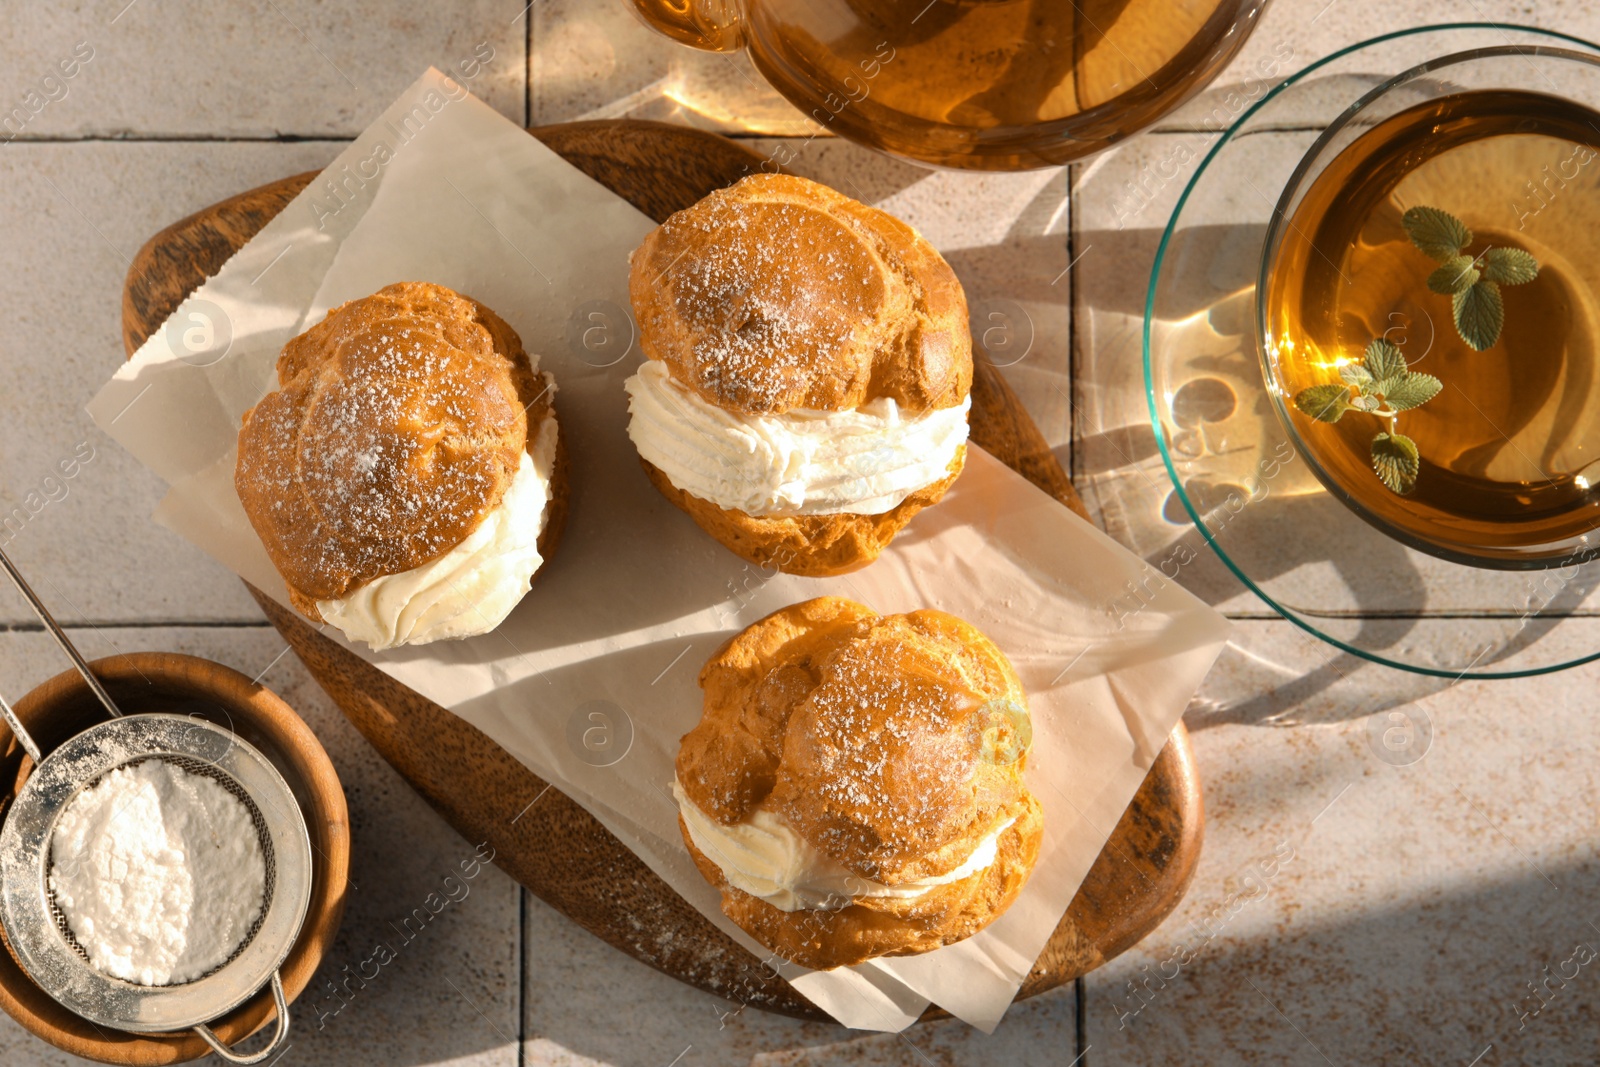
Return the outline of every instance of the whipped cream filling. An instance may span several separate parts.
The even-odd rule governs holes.
[[[665,363],[650,359],[625,383],[630,399],[629,435],[640,454],[682,490],[722,507],[753,515],[853,513],[879,515],[897,506],[910,494],[942,479],[968,435],[969,396],[958,406],[906,417],[892,398],[881,398],[847,412],[795,409],[779,415],[754,415],[728,411],[709,403],[673,379]]]
[[[373,579],[342,598],[316,602],[323,618],[350,637],[377,650],[487,633],[499,625],[528,591],[531,578],[543,561],[536,545],[547,521],[558,429],[553,412],[539,426],[533,449],[523,451],[517,471],[500,504],[457,547],[414,569]]]
[[[914,900],[935,887],[964,879],[990,866],[996,861],[999,838],[1016,820],[1009,820],[981,839],[966,861],[948,873],[889,886],[860,876],[811,846],[778,814],[759,805],[745,821],[731,826],[720,823],[693,804],[675,776],[671,788],[694,845],[720,868],[730,884],[784,911],[809,910],[837,910],[862,897]]]

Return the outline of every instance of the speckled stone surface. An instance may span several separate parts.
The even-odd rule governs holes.
[[[220,7],[205,0],[67,0],[58,3],[7,5],[5,35],[0,40],[0,114],[22,105],[28,111],[20,136],[354,137],[429,64],[456,76],[508,117],[524,118],[527,23],[524,0],[456,0],[448,5],[382,2],[322,3],[315,0],[249,0]]]
[[[320,978],[339,983],[471,850],[380,760],[304,673],[231,576],[147,519],[161,486],[93,429],[80,409],[120,357],[118,298],[127,255],[163,224],[231,193],[327,161],[428,63],[456,71],[506,116],[536,123],[626,114],[749,135],[760,152],[911,220],[951,259],[978,314],[974,326],[1111,533],[1148,558],[1194,549],[1178,580],[1238,619],[1235,638],[1188,711],[1208,796],[1207,844],[1196,881],[1180,910],[1146,942],[1082,983],[1016,1007],[991,1038],[949,1021],[883,1037],[769,1016],[706,996],[622,956],[488,870],[364,988],[302,1000],[287,1064],[752,1065],[960,1067],[990,1064],[1592,1064],[1600,1025],[1600,926],[1592,666],[1542,678],[1457,684],[1366,664],[1279,620],[1213,558],[1173,503],[1146,411],[1139,335],[1146,285],[1159,234],[1204,145],[1207,120],[1242,109],[1270,65],[1278,75],[1374,33],[1467,17],[1536,24],[1600,38],[1600,13],[1582,0],[1395,5],[1368,0],[1275,0],[1233,66],[1200,100],[1099,159],[1065,169],[1004,176],[927,172],[818,135],[738,58],[689,52],[650,34],[621,0],[473,0],[452,4],[106,0],[8,9],[0,49],[0,112],[24,103],[31,88],[53,96],[0,151],[0,281],[12,316],[0,347],[9,374],[0,395],[0,512],[43,502],[4,542],[63,615],[91,655],[146,647],[192,652],[259,674],[305,716],[327,746],[350,794],[355,882],[342,935]],[[1321,561],[1326,591],[1349,598],[1350,624],[1405,641],[1415,620],[1371,618],[1373,604],[1426,573],[1388,557],[1359,571]],[[19,692],[62,667],[40,633],[0,631],[0,692]],[[51,1051],[0,1017],[0,1063],[28,1067],[82,1062]],[[1600,647],[1600,620],[1580,619],[1529,634],[1574,657]],[[1429,607],[1519,611],[1444,585]],[[59,88],[42,82],[83,41],[94,51]],[[17,598],[0,590],[0,626],[28,618]],[[86,441],[94,456],[66,480],[57,466]],[[1477,641],[1488,622],[1456,619],[1462,641]]]
[[[1600,1015],[1600,983],[1591,964],[1600,950],[1600,858],[1592,796],[1600,781],[1593,760],[1591,693],[1598,673],[1592,666],[1535,680],[1469,683],[1379,715],[1320,728],[1264,729],[1244,723],[1196,731],[1195,744],[1207,774],[1208,840],[1196,884],[1175,915],[1145,943],[1087,979],[1087,1039],[1096,1063],[1450,1063],[1557,1064],[1591,1063]],[[1600,638],[1600,622],[1582,619],[1557,638],[1584,649]]]

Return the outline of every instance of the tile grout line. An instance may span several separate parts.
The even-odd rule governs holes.
[[[1088,993],[1085,977],[1081,975],[1074,980],[1075,990],[1074,1020],[1075,1026],[1075,1049],[1076,1057],[1072,1063],[1078,1067],[1089,1067],[1086,1057],[1088,1049],[1086,1042],[1087,1008]]]
[[[530,890],[515,882],[519,895],[519,919],[517,957],[517,995],[516,1000],[518,1013],[517,1024],[518,1039],[517,1056],[518,1067],[526,1067],[527,1031],[527,999],[526,992],[528,947],[527,943],[528,915]]]
[[[352,143],[357,137],[353,134],[297,134],[289,133],[249,135],[161,133],[124,133],[116,134],[54,135],[47,134],[19,135],[0,143],[10,145],[98,143],[116,144],[159,143]]]
[[[1332,621],[1503,621],[1529,618],[1528,613],[1506,610],[1452,611],[1425,612],[1419,611],[1406,612],[1377,610],[1364,612],[1359,610],[1345,612],[1301,613],[1305,618]],[[1282,614],[1257,609],[1230,611],[1218,609],[1223,616],[1236,621],[1273,621],[1283,619]],[[1531,617],[1544,620],[1567,619],[1589,619],[1600,617],[1600,612],[1593,608],[1582,610],[1539,613]]]
[[[1077,279],[1070,269],[1076,261],[1077,231],[1078,227],[1077,182],[1080,164],[1072,163],[1066,167],[1068,220],[1066,249],[1068,261],[1067,275],[1068,287],[1066,295],[1067,308],[1068,372],[1067,395],[1069,407],[1067,422],[1068,428],[1067,442],[1068,452],[1066,470],[1069,482],[1076,488],[1078,473],[1078,407],[1076,400],[1079,366],[1077,319],[1076,313]]]
[[[163,628],[186,629],[265,629],[274,625],[267,619],[128,618],[124,619],[100,618],[62,622],[64,629],[154,629]],[[1522,618],[1522,613],[1508,612],[1368,612],[1355,611],[1314,617],[1340,621],[1478,621],[1491,622]],[[1279,613],[1257,609],[1231,610],[1213,607],[1224,617],[1233,622],[1254,623],[1274,623],[1288,621]],[[23,619],[16,621],[0,621],[0,634],[44,632],[42,625],[36,621]],[[1542,614],[1540,618],[1551,620],[1591,620],[1600,618],[1600,608]]]
[[[0,143],[9,144],[97,142],[208,142],[283,143],[324,141],[335,142],[352,142],[359,133],[291,132],[243,134],[142,131],[107,132],[79,134],[20,133]],[[820,133],[814,138],[808,135],[766,133],[747,130],[708,130],[728,138],[738,140],[810,141],[814,139],[842,141],[837,135]],[[525,54],[524,126],[531,124],[533,87],[532,66],[531,27],[526,38],[529,42]],[[1143,131],[1141,136],[1171,137],[1219,134],[1219,130],[1196,127],[1151,129]],[[1255,135],[1267,133],[1321,132],[1325,127],[1317,125],[1295,125],[1251,131]],[[1068,170],[1076,171],[1082,164],[1068,164]]]
[[[246,134],[159,133],[109,133],[76,135],[20,134],[8,140],[0,140],[0,145],[57,144],[125,144],[234,143],[257,144],[333,143],[350,144],[359,136],[353,133],[302,133]],[[746,131],[711,131],[706,131],[734,141],[783,141],[804,143],[813,139],[797,135],[777,135]],[[524,126],[531,125],[531,88],[525,90],[524,109]],[[838,140],[830,136],[827,140]]]
[[[269,629],[273,624],[264,618],[258,621],[244,620],[185,620],[163,619],[103,620],[85,620],[61,623],[63,630],[148,629]],[[39,622],[26,621],[14,623],[0,622],[0,633],[44,633],[44,626]]]

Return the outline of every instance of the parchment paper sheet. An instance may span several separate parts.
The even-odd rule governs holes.
[[[563,544],[518,610],[492,635],[383,653],[355,652],[472,724],[588,809],[701,912],[764,958],[769,954],[729,922],[682,846],[668,789],[678,739],[700,716],[699,668],[726,637],[773,610],[816,595],[846,595],[885,613],[935,606],[975,622],[1009,655],[1030,694],[1035,733],[1027,780],[1044,805],[1047,830],[1042,857],[1018,903],[976,937],[933,953],[831,972],[782,971],[805,994],[849,1027],[901,1030],[932,1000],[981,1029],[992,1031],[1225,640],[1224,620],[977,447],[945,502],[920,514],[874,566],[840,579],[789,578],[745,564],[713,541],[648,485],[627,436],[624,381],[641,359],[637,345],[611,366],[571,339],[593,325],[596,301],[626,308],[627,256],[654,224],[441,74],[431,70],[173,316],[95,398],[89,411],[104,429],[172,485],[156,518],[280,600],[285,589],[245,518],[231,485],[239,416],[273,386],[277,350],[335,305],[400,280],[437,281],[483,301],[508,320],[558,381],[557,414],[572,457],[572,509]],[[612,320],[615,348],[627,342],[627,325]]]

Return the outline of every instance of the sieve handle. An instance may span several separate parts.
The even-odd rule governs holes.
[[[123,714],[90,669],[88,664],[8,556],[0,548],[0,564],[43,624],[68,656],[93,693],[115,719]],[[14,730],[18,727],[13,714],[8,713],[5,717]],[[29,753],[38,761],[37,752],[29,740]]]
[[[221,1043],[209,1027],[203,1024],[195,1026],[194,1030],[220,1058],[229,1063],[243,1065],[251,1065],[263,1062],[279,1050],[288,1035],[290,1023],[287,1003],[279,972],[275,971],[271,982],[277,1018],[277,1027],[273,1037],[266,1047],[253,1054],[237,1054]]]
[[[0,694],[0,713],[13,734],[19,741],[36,766],[42,762],[42,754],[36,743],[24,727],[10,704]]]

